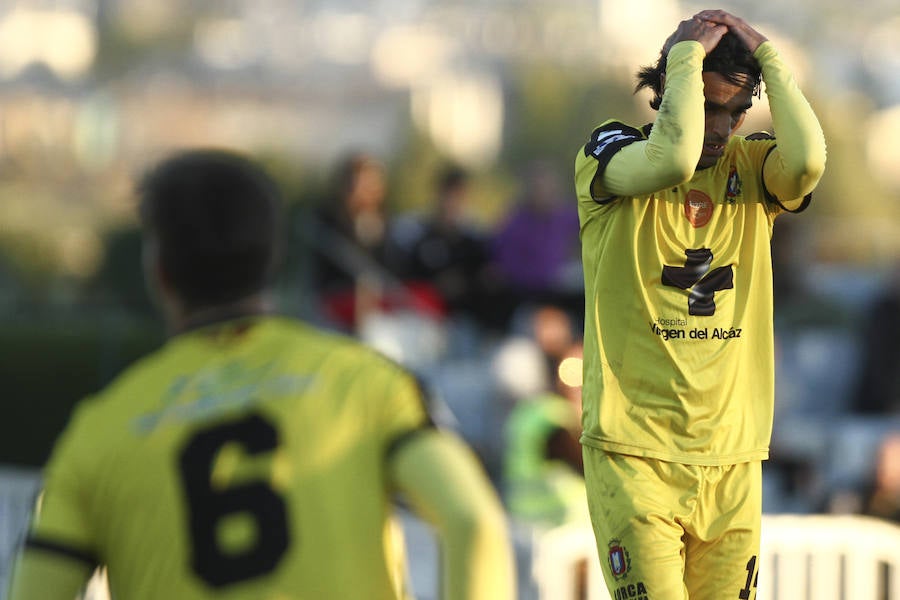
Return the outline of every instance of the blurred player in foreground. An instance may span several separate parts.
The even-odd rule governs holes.
[[[149,173],[140,187],[145,273],[172,333],[165,347],[136,364],[95,397],[80,404],[47,464],[43,492],[13,577],[11,600],[72,600],[97,565],[106,565],[113,598],[150,599],[396,599],[407,595],[396,572],[389,526],[392,493],[399,492],[419,514],[436,526],[442,546],[442,599],[511,599],[514,595],[513,564],[502,507],[473,454],[456,438],[434,429],[414,377],[358,343],[273,314],[265,293],[279,248],[280,200],[274,185],[261,170],[239,155],[217,151],[195,151],[174,156]]]
[[[658,63],[639,72],[639,85],[654,92],[655,123],[638,128],[613,120],[600,125],[577,155],[575,166],[586,284],[585,376],[582,444],[589,506],[610,596],[644,600],[749,599],[755,597],[761,517],[761,461],[768,456],[774,401],[773,294],[770,242],[774,220],[780,213],[803,211],[825,167],[825,142],[815,115],[771,42],[741,19],[720,10],[706,10],[681,23],[665,44]],[[777,140],[769,135],[735,136],[760,84],[764,80]]]

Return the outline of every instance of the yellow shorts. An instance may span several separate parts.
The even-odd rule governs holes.
[[[752,600],[756,595],[761,513],[761,463],[757,461],[723,466],[702,466],[681,464],[611,453],[585,446],[583,450],[588,503],[605,580],[612,600]]]

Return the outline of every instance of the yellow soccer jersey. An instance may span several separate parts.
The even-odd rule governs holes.
[[[130,369],[96,397],[82,404],[57,446],[46,471],[45,490],[27,542],[37,551],[53,551],[108,565],[111,591],[116,598],[199,600],[203,599],[310,600],[359,598],[394,599],[399,596],[387,528],[391,510],[385,459],[400,440],[430,423],[417,382],[402,369],[352,341],[316,331],[286,318],[261,317],[184,333]]]
[[[766,459],[772,424],[774,397],[773,299],[770,240],[774,218],[787,209],[765,190],[762,178],[763,163],[776,144],[771,136],[732,137],[716,166],[696,172],[691,180],[648,196],[630,197],[605,196],[600,182],[608,161],[619,149],[649,136],[650,126],[639,129],[612,120],[597,128],[576,157],[576,177],[586,290],[582,443],[608,451],[704,466]],[[785,202],[795,213],[806,207],[809,197]]]

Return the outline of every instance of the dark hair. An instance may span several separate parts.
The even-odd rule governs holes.
[[[703,62],[703,71],[719,73],[731,83],[750,88],[755,96],[760,94],[761,70],[758,63],[752,54],[736,35],[730,32],[726,32],[717,45],[705,58]],[[666,72],[667,62],[667,54],[662,52],[657,62],[654,66],[646,66],[640,69],[637,74],[638,83],[633,91],[637,92],[644,88],[649,88],[655,93],[650,102],[650,106],[655,110],[661,105],[663,91],[662,84],[662,75]]]
[[[451,165],[444,168],[437,180],[437,190],[442,193],[449,191],[468,183],[470,177],[468,172],[461,167],[455,165]]]
[[[349,152],[341,157],[332,175],[332,186],[340,198],[345,198],[353,191],[356,180],[359,175],[367,169],[374,169],[383,170],[383,165],[375,156],[365,151],[360,150]]]
[[[219,150],[195,150],[178,154],[164,161],[150,171],[139,184],[140,212],[144,228],[158,239],[161,266],[173,288],[188,308],[195,309],[225,304],[236,301],[263,290],[267,285],[280,253],[281,199],[276,185],[262,169],[247,158],[235,153]]]

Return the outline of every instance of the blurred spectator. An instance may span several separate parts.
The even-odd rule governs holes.
[[[880,443],[871,479],[862,489],[837,489],[828,499],[825,512],[840,514],[858,513],[900,523],[900,430],[886,435]]]
[[[514,375],[517,379],[534,380],[540,383],[537,388],[532,387],[514,392],[512,396],[542,392],[552,385],[556,367],[580,336],[581,328],[577,326],[571,315],[563,308],[553,304],[527,305],[516,311],[508,330],[510,340],[524,340],[533,347],[540,359],[532,365],[528,365],[527,369],[540,371],[526,379],[522,373]]]
[[[521,323],[514,326],[512,336],[503,344],[495,362],[495,369],[502,388],[506,390],[510,404],[503,427],[502,480],[505,498],[511,514],[524,523],[541,526],[553,526],[587,517],[580,441],[581,382],[582,356],[581,343],[575,337],[572,321],[564,310],[552,305],[542,305],[532,310],[520,312]]]
[[[526,168],[522,176],[522,190],[518,200],[508,216],[496,232],[492,244],[492,256],[499,273],[510,288],[521,300],[543,302],[552,301],[580,314],[583,303],[583,281],[580,256],[579,225],[576,203],[563,193],[558,174],[546,161],[533,161]]]
[[[492,279],[489,270],[489,253],[486,239],[473,227],[468,224],[466,218],[470,189],[470,175],[459,167],[448,167],[438,178],[433,212],[420,223],[409,242],[404,263],[404,279],[415,286],[428,285],[435,290],[451,315],[473,316],[481,325],[494,326],[493,305],[489,300]]]
[[[869,515],[894,521],[900,524],[900,431],[887,436],[881,444],[876,465],[874,481],[872,488],[865,501],[863,512]]]
[[[792,310],[796,307],[804,305],[809,299],[810,294],[803,278],[805,263],[801,254],[801,245],[800,234],[796,222],[785,217],[774,224],[771,246],[773,269],[773,294],[776,311],[778,317],[788,321],[793,321],[795,317]]]
[[[863,346],[860,377],[855,397],[854,412],[866,414],[900,414],[900,265],[898,265],[885,289],[875,300],[870,309],[865,312],[862,339],[866,342]]]
[[[588,516],[580,445],[581,383],[582,354],[580,344],[573,344],[555,365],[552,389],[521,398],[512,409],[504,428],[506,444],[503,469],[505,496],[509,510],[514,518],[539,526],[555,526],[574,521],[587,521]]]
[[[573,322],[569,314],[561,308],[551,305],[543,305],[536,309],[531,318],[531,332],[538,346],[546,359],[548,369],[551,377],[555,375],[554,371],[558,365],[571,351],[575,342],[575,332]]]
[[[771,247],[773,270],[773,290],[775,329],[776,336],[783,331],[791,331],[805,328],[826,327],[852,327],[852,318],[846,309],[834,298],[812,289],[809,279],[810,274],[809,240],[797,215],[785,214],[778,219],[774,226]]]
[[[390,231],[390,221],[385,202],[387,186],[385,167],[375,157],[362,153],[354,153],[345,158],[337,168],[333,183],[334,192],[319,209],[315,223],[311,225],[318,257],[314,269],[314,281],[326,318],[344,329],[355,330],[368,314],[391,306],[407,304],[427,311],[433,308],[434,298],[418,298],[403,286],[397,277],[401,261],[401,252]]]

